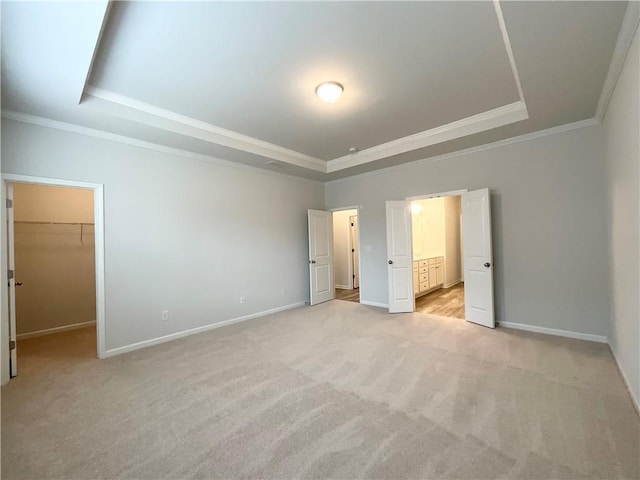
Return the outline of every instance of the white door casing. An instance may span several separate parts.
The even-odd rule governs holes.
[[[493,288],[493,267],[490,204],[489,189],[484,189],[463,193],[462,198],[463,238],[463,256],[465,291],[465,317],[467,321],[479,324],[491,328],[495,328],[495,322]]]
[[[310,292],[310,305],[315,305],[333,299],[335,294],[334,285],[333,260],[333,218],[331,212],[308,209],[309,254]]]
[[[354,215],[349,218],[350,224],[351,255],[352,267],[353,274],[352,283],[352,288],[359,288],[359,245],[358,216]]]
[[[404,201],[386,201],[386,210],[387,249],[389,297],[388,304],[390,313],[414,312],[415,307],[415,301],[413,285],[413,270],[412,237],[410,202]]]
[[[6,208],[7,230],[7,266],[8,270],[13,272],[13,278],[8,277],[8,300],[9,322],[9,339],[14,348],[10,350],[10,377],[17,377],[17,342],[16,319],[16,294],[15,262],[14,241],[15,243],[14,230],[13,186],[14,184],[6,183],[6,192],[7,204]]]

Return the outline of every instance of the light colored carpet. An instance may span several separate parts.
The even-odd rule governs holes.
[[[336,300],[323,305],[301,308],[205,333],[106,360],[93,360],[94,340],[92,331],[77,331],[21,342],[20,376],[2,389],[2,478],[228,478],[463,478],[468,479],[639,478],[639,420],[606,345],[504,329],[490,330],[461,321],[414,314],[388,316],[382,309]]]

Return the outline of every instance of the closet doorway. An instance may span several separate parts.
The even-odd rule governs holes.
[[[413,284],[415,299],[415,311],[434,315],[465,319],[464,282],[461,199],[460,194],[441,197],[417,199],[411,202],[412,243],[413,249]]]
[[[353,209],[333,211],[333,263],[335,294],[335,299],[360,303],[360,264],[358,210]]]
[[[20,374],[29,376],[46,375],[47,369],[64,367],[104,356],[104,270],[103,207],[102,186],[77,182],[8,175],[3,175],[6,198],[6,231],[8,266],[7,310],[2,314],[8,317],[10,348],[10,377],[18,375],[18,358],[21,366]]]

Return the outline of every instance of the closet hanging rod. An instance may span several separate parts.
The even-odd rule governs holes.
[[[94,223],[82,222],[56,222],[36,221],[14,221],[14,223],[19,224],[33,224],[56,225],[83,225],[81,226],[90,225],[94,225]]]

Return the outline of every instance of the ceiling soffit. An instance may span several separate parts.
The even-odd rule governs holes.
[[[494,108],[416,133],[395,139],[348,154],[327,160],[214,125],[204,121],[172,111],[87,83],[85,85],[82,97],[82,105],[95,110],[177,134],[255,155],[286,164],[323,173],[330,173],[378,161],[382,159],[434,145],[528,119],[528,114],[508,34],[499,1],[494,1],[493,5],[502,43],[509,65],[517,93],[518,100],[505,105],[498,105]],[[100,47],[100,40],[96,45],[96,53]]]

